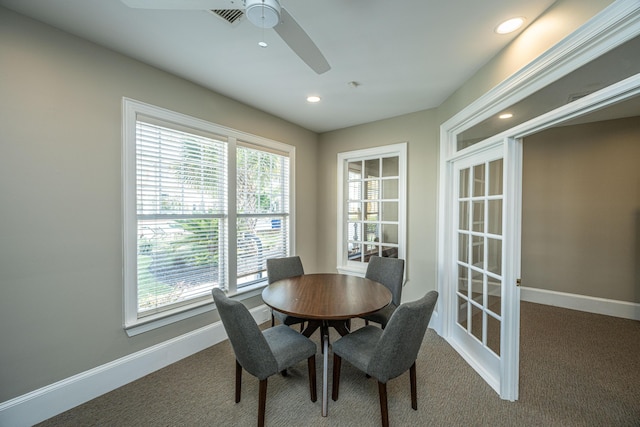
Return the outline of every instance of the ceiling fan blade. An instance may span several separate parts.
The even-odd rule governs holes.
[[[329,63],[315,44],[307,34],[286,10],[282,7],[280,22],[273,28],[287,45],[311,68],[319,75],[331,69]]]
[[[226,9],[242,9],[244,8],[242,0],[121,0],[125,5],[132,8],[147,9],[185,10],[203,10]]]

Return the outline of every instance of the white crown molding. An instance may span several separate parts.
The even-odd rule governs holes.
[[[495,113],[525,98],[567,74],[586,64],[617,46],[637,36],[640,19],[640,3],[636,0],[617,0],[608,7],[577,30],[546,51],[452,117],[442,125],[442,131],[449,133],[456,133],[469,128]]]

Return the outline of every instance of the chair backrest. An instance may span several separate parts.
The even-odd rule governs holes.
[[[266,263],[268,279],[269,284],[282,279],[292,277],[303,275],[304,273],[303,265],[299,256],[294,256],[290,257],[276,258],[267,259]]]
[[[217,309],[234,351],[237,360],[246,371],[262,380],[278,371],[277,362],[263,334],[247,308],[241,303],[227,297],[223,291],[215,287],[212,292]]]
[[[395,306],[399,306],[401,302],[402,287],[404,278],[404,260],[402,259],[375,256],[371,256],[369,260],[367,269],[365,275],[366,278],[373,280],[382,284],[390,290],[392,294],[392,301]]]
[[[383,383],[404,373],[415,363],[419,351],[438,297],[438,291],[430,291],[425,296],[418,300],[400,305],[393,313],[376,346],[368,367],[367,373]]]

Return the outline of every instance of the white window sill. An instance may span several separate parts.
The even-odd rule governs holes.
[[[212,299],[186,306],[180,307],[173,310],[136,320],[130,324],[125,324],[124,329],[129,337],[135,336],[176,322],[202,314],[216,309]],[[267,283],[265,281],[242,289],[240,293],[235,294],[235,299],[242,300],[250,298],[260,294]]]

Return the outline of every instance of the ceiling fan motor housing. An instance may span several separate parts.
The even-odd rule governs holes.
[[[249,21],[253,24],[261,28],[272,28],[279,23],[280,15],[280,5],[277,0],[246,0],[245,13]]]

